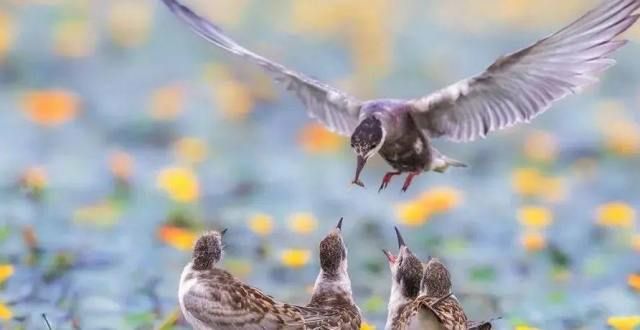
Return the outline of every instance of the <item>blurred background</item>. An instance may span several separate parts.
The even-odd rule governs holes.
[[[196,37],[157,0],[1,0],[0,11],[0,329],[45,329],[44,312],[55,329],[187,329],[177,309],[177,283],[194,241],[202,230],[229,228],[224,269],[286,302],[305,304],[318,271],[317,244],[343,215],[353,290],[366,319],[363,329],[383,329],[390,283],[389,269],[380,248],[395,249],[394,224],[399,226],[416,255],[441,257],[453,274],[454,290],[473,320],[501,316],[497,329],[631,329],[640,322],[640,231],[636,213],[640,203],[640,63],[640,27],[626,34],[633,42],[614,55],[619,64],[605,74],[602,83],[560,103],[530,124],[494,134],[485,140],[461,146],[438,140],[439,149],[472,167],[420,175],[407,193],[400,193],[402,178],[397,178],[384,193],[376,192],[387,166],[379,157],[368,165],[362,178],[368,188],[350,187],[356,161],[345,138],[334,135],[308,118],[300,102],[270,81],[259,69],[227,55]],[[483,70],[498,56],[527,45],[569,23],[597,2],[581,0],[454,0],[332,0],[322,1],[193,0],[184,2],[215,21],[250,49],[346,90],[358,97],[416,97]]]

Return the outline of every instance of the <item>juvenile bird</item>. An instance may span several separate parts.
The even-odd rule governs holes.
[[[424,266],[417,257],[407,247],[402,236],[397,228],[395,228],[396,236],[398,241],[399,251],[397,257],[388,251],[382,250],[388,259],[392,277],[391,293],[389,301],[387,321],[385,329],[391,330],[444,329],[450,330],[469,329],[486,330],[491,329],[491,322],[476,322],[468,320],[462,308],[451,291],[451,283],[448,271],[438,259],[431,258]]]
[[[336,227],[320,242],[320,261],[321,269],[317,277],[310,302],[303,310],[307,329],[350,330],[360,330],[361,316],[360,311],[353,299],[350,279],[348,272],[347,248],[342,237],[342,217]]]
[[[491,321],[469,321],[461,305],[451,291],[451,282],[450,275],[446,267],[436,258],[430,258],[424,268],[424,276],[422,280],[420,295],[414,300],[403,308],[398,317],[398,327],[393,329],[431,329],[464,330],[468,329],[487,330],[492,328]]]
[[[360,329],[360,313],[352,298],[350,282],[347,272],[346,250],[340,233],[342,218],[337,227],[320,243],[320,260],[322,268],[316,282],[310,304],[306,306],[298,306],[277,301],[260,290],[244,283],[216,265],[222,258],[223,252],[222,237],[225,231],[220,233],[212,231],[206,233],[198,239],[194,248],[192,261],[184,268],[179,284],[179,300],[181,309],[186,320],[197,330],[254,329],[258,330],[283,329]]]
[[[404,322],[401,318],[402,311],[418,297],[420,291],[423,274],[423,266],[419,258],[414,255],[406,245],[402,236],[397,228],[395,228],[399,251],[397,256],[386,250],[382,251],[387,257],[391,274],[391,288],[388,306],[388,314],[385,329],[390,330],[403,329]]]
[[[393,176],[408,172],[402,190],[406,192],[414,177],[425,171],[445,172],[449,167],[465,167],[466,165],[442,154],[430,143],[433,138],[443,137],[456,142],[468,142],[484,137],[490,132],[529,121],[549,108],[553,103],[598,81],[600,74],[616,62],[609,57],[614,51],[626,44],[626,40],[614,40],[617,36],[631,27],[638,19],[636,11],[640,6],[640,0],[607,0],[568,26],[526,48],[501,57],[479,75],[463,80],[426,96],[409,100],[385,99],[361,101],[333,87],[276,63],[241,46],[225,34],[219,27],[199,16],[176,0],[163,0],[172,12],[191,27],[193,31],[215,45],[260,66],[301,100],[310,116],[320,121],[329,129],[343,135],[351,135],[351,146],[357,156],[356,173],[352,183],[365,187],[359,177],[368,159],[378,153],[395,169],[384,176],[379,191],[386,188]]]

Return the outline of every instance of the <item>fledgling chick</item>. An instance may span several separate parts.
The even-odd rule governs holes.
[[[470,142],[486,136],[492,132],[530,121],[547,110],[556,102],[598,81],[604,71],[615,64],[612,54],[627,43],[616,38],[637,22],[640,0],[604,0],[596,7],[563,29],[520,50],[499,58],[483,72],[421,97],[405,100],[386,98],[363,101],[327,84],[281,65],[242,46],[222,31],[217,25],[196,14],[177,0],[163,0],[170,10],[196,33],[214,45],[263,69],[300,99],[310,115],[331,130],[351,138],[351,146],[357,157],[356,173],[352,183],[364,186],[359,177],[367,161],[376,154],[381,155],[394,170],[385,175],[379,189],[385,189],[393,176],[408,173],[401,190],[406,191],[411,184],[414,177],[428,171],[443,172],[450,167],[463,167],[467,165],[443,155],[432,144],[432,139],[445,138],[454,142]]]
[[[186,320],[197,330],[254,329],[258,330],[285,329],[289,330],[300,329],[354,330],[359,329],[361,322],[360,312],[352,297],[351,284],[347,271],[347,251],[341,235],[342,218],[338,224],[320,243],[320,259],[321,269],[317,278],[310,303],[306,306],[299,306],[280,302],[265,294],[260,290],[243,283],[224,270],[215,267],[222,258],[223,252],[222,236],[226,230],[220,233],[213,231],[207,232],[198,239],[194,248],[192,261],[185,267],[180,280],[179,293],[180,306]]]
[[[400,319],[403,310],[409,305],[418,297],[420,290],[421,282],[423,275],[423,266],[419,259],[414,255],[406,245],[404,240],[398,229],[395,229],[399,250],[397,256],[386,250],[382,251],[387,257],[391,274],[391,289],[388,307],[388,314],[385,329],[404,329],[401,325],[405,323]]]
[[[304,312],[305,325],[307,329],[321,329],[336,330],[340,329],[351,330],[360,330],[361,320],[360,312],[352,296],[351,283],[348,271],[347,249],[342,237],[342,217],[335,228],[321,241],[319,254],[321,269],[317,277],[310,302]]]
[[[469,321],[462,307],[457,299],[453,294],[451,290],[452,285],[450,275],[446,267],[437,258],[430,258],[424,268],[424,276],[422,280],[420,295],[410,304],[405,307],[400,314],[399,319],[399,327],[393,329],[432,329],[463,330],[467,329],[474,330],[488,330],[492,328],[491,321]]]
[[[302,313],[294,306],[278,302],[258,289],[245,284],[224,270],[216,267],[223,257],[223,249],[222,238],[226,230],[220,232],[210,231],[202,235],[197,241],[194,247],[192,261],[185,266],[180,279],[179,290],[179,301],[182,312],[187,322],[196,330],[213,330],[252,329],[258,330],[273,329],[304,329],[304,319]]]

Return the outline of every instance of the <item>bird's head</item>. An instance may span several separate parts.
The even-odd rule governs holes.
[[[385,136],[385,132],[381,122],[376,116],[370,115],[360,122],[351,136],[351,148],[355,151],[357,158],[357,165],[355,177],[352,183],[364,187],[362,183],[359,179],[360,173],[364,167],[368,159],[377,153],[384,143]]]
[[[406,245],[402,236],[396,226],[395,229],[399,250],[397,255],[393,255],[390,251],[384,250],[383,251],[387,258],[391,272],[392,284],[392,295],[391,300],[397,299],[404,300],[411,300],[416,298],[420,291],[420,285],[423,275],[423,267],[420,261],[410,250]],[[394,295],[399,296],[394,298]]]
[[[344,275],[347,271],[347,249],[342,237],[341,229],[343,219],[341,218],[336,226],[320,243],[319,254],[321,267],[324,274],[328,276],[333,276]]]
[[[422,282],[421,293],[431,297],[442,297],[450,293],[452,285],[449,272],[442,262],[436,258],[429,258],[429,259],[425,266],[424,276]]]
[[[222,238],[228,229],[224,229],[222,232],[213,231],[209,231],[203,234],[196,242],[193,252],[193,269],[198,270],[206,270],[214,268],[217,263],[222,259],[224,246],[222,242]]]

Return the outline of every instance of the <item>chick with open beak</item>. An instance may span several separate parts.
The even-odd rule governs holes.
[[[397,255],[393,255],[390,251],[384,250],[383,251],[387,258],[391,272],[391,291],[388,306],[388,313],[386,329],[391,329],[394,322],[404,306],[410,303],[418,297],[420,290],[423,273],[423,267],[421,261],[411,251],[406,245],[404,240],[397,227],[394,227],[398,243],[399,250]]]

